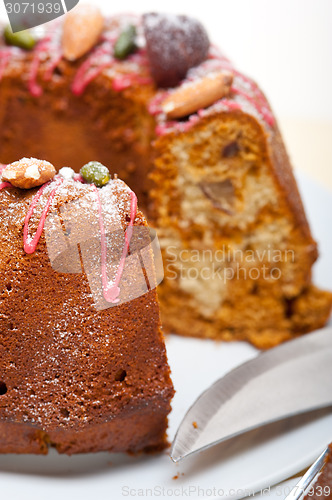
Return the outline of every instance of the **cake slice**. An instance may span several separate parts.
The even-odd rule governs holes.
[[[115,254],[124,251],[110,245],[110,228],[116,220],[120,225],[120,233],[130,238],[136,230],[148,227],[145,218],[136,207],[136,195],[119,179],[111,180],[102,188],[86,183],[69,168],[61,171],[63,175],[56,175],[53,166],[47,162],[33,159],[24,159],[3,169],[0,181],[0,277],[1,281],[0,326],[0,453],[47,453],[50,445],[62,453],[70,454],[103,450],[136,452],[163,449],[166,445],[167,417],[173,392],[160,323],[158,300],[153,286],[133,295],[132,300],[120,299],[125,280],[135,282],[136,277],[123,275],[116,288],[111,280]],[[72,236],[77,225],[90,227],[94,219],[91,214],[97,214],[97,238],[83,232],[75,261],[74,247],[70,247],[61,268],[59,261],[62,252],[55,253],[64,236]],[[86,255],[96,264],[94,278],[99,284],[99,292],[103,293],[102,302],[92,285],[86,271],[90,264]],[[68,230],[68,209],[75,206],[76,223]],[[101,241],[106,242],[107,260],[104,268],[100,261]],[[145,267],[151,272],[152,256],[149,252],[145,254]],[[83,253],[85,244],[91,240],[90,253]],[[103,280],[103,268],[108,274],[108,289]],[[57,233],[56,216],[61,225]],[[35,186],[47,180],[40,188]],[[99,251],[91,253],[95,246]]]

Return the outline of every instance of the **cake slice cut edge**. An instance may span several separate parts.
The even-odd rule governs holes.
[[[276,123],[271,127],[254,115],[240,110],[226,111],[217,109],[196,122],[186,131],[174,130],[157,138],[155,145],[156,150],[155,169],[151,176],[154,183],[152,193],[155,221],[163,254],[166,278],[159,288],[163,324],[166,332],[222,340],[247,340],[259,348],[266,349],[304,333],[320,328],[327,322],[331,311],[332,293],[318,289],[311,282],[311,268],[318,256],[317,245],[312,236],[289,160]]]

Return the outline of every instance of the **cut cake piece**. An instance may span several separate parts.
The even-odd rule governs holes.
[[[0,453],[29,453],[46,454],[50,445],[62,453],[70,454],[105,450],[134,452],[164,449],[166,445],[167,418],[173,391],[160,324],[159,307],[155,288],[143,291],[138,297],[104,308],[96,308],[85,270],[69,269],[67,273],[54,271],[50,261],[50,242],[46,242],[48,217],[37,245],[36,230],[46,211],[61,216],[64,207],[80,201],[76,215],[78,221],[94,210],[98,215],[98,199],[102,200],[100,207],[105,226],[110,219],[120,221],[122,235],[132,222],[132,230],[148,227],[145,218],[131,203],[137,198],[121,180],[112,180],[101,189],[58,175],[39,189],[19,189],[0,179],[0,269],[1,289],[0,314]],[[114,248],[107,247],[108,255],[112,260]],[[31,166],[34,161],[25,159],[23,163]],[[85,259],[81,247],[79,263]],[[99,273],[99,287],[102,278]]]

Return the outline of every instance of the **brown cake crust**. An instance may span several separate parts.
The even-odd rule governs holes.
[[[160,323],[158,302],[155,289],[133,300],[101,311],[95,308],[86,275],[61,273],[52,270],[43,233],[35,252],[28,256],[23,249],[23,227],[24,219],[36,190],[22,190],[9,187],[0,191],[1,216],[0,221],[1,244],[0,269],[1,282],[0,321],[0,349],[2,394],[0,398],[0,453],[47,453],[49,446],[54,446],[59,452],[68,454],[106,450],[138,452],[143,450],[160,449],[166,446],[167,417],[173,392]],[[65,180],[53,200],[50,210],[58,209],[66,202],[77,199],[89,190],[89,186]],[[130,190],[120,181],[115,179],[112,183],[124,229],[128,224],[127,219],[130,212]],[[29,223],[29,230],[33,234],[51,187],[51,183]],[[141,212],[137,212],[134,226],[146,226],[146,222]]]

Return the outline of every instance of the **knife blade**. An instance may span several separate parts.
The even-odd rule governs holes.
[[[233,437],[262,426],[288,417],[318,409],[325,408],[332,405],[332,327],[327,327],[293,340],[260,354],[255,358],[235,368],[202,393],[187,412],[178,429],[171,447],[171,459],[177,462],[190,455]]]

